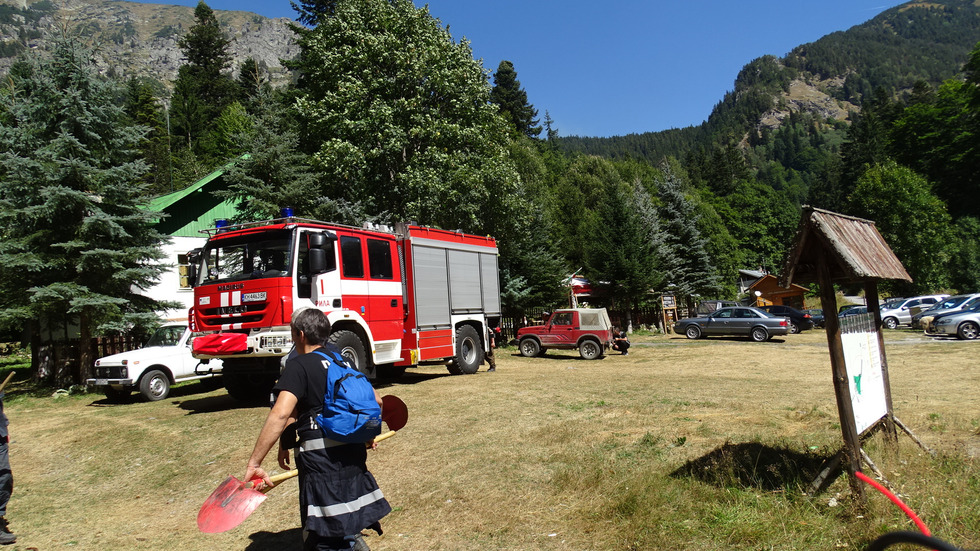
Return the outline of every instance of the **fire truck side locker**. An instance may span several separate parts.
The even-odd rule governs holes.
[[[475,372],[482,363],[487,344],[485,339],[487,323],[498,322],[501,313],[496,243],[493,239],[422,227],[400,225],[395,231],[406,237],[400,242],[406,267],[407,312],[401,365],[449,362],[449,371],[458,374]]]

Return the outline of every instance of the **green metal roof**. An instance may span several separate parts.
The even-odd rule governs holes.
[[[168,216],[161,219],[156,225],[160,231],[170,236],[201,237],[200,230],[213,228],[215,220],[232,218],[237,214],[239,202],[220,198],[213,193],[218,190],[228,189],[222,177],[231,166],[240,159],[246,159],[250,156],[246,154],[214,171],[186,188],[154,199],[148,205],[149,210],[166,213]]]

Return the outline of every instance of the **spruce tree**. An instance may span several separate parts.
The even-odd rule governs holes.
[[[154,95],[152,86],[146,80],[133,78],[127,82],[127,98],[125,109],[133,124],[148,127],[149,131],[140,143],[141,155],[149,166],[143,180],[148,184],[149,192],[156,195],[172,192],[170,145],[170,136],[167,129],[166,114]]]
[[[67,339],[77,329],[81,354],[79,379],[90,376],[94,358],[90,346],[91,336],[151,325],[157,321],[153,311],[165,306],[135,292],[151,286],[164,268],[159,264],[161,235],[151,225],[159,215],[142,209],[146,165],[139,157],[139,146],[148,128],[132,124],[118,101],[126,96],[122,86],[98,77],[92,53],[84,49],[74,36],[56,38],[51,55],[29,57],[25,70],[7,80],[0,96],[0,224],[3,234],[0,247],[0,322],[5,328],[24,329],[30,334],[35,367],[39,365],[37,356],[44,334]],[[57,373],[56,383],[80,382],[69,374]]]
[[[535,138],[541,134],[542,128],[536,119],[538,112],[528,101],[527,94],[517,79],[517,73],[511,61],[504,60],[499,63],[497,71],[493,75],[494,86],[489,99],[499,107],[501,113],[514,127],[518,132],[531,138]]]
[[[657,194],[660,200],[660,226],[664,233],[665,263],[665,280],[670,288],[680,294],[687,296],[696,294],[705,297],[714,297],[721,291],[720,278],[712,264],[707,250],[708,240],[702,236],[699,227],[699,217],[695,205],[685,195],[683,182],[669,163],[665,162],[661,165],[662,177],[657,180]]]
[[[209,123],[217,118],[225,108],[239,96],[238,87],[230,72],[232,57],[229,51],[231,41],[221,29],[213,10],[202,0],[195,9],[196,24],[177,42],[188,62],[179,67],[172,100],[172,132],[185,138],[187,145],[199,156],[205,153],[210,144],[200,142],[210,129]],[[205,159],[214,163],[221,163],[223,159]]]

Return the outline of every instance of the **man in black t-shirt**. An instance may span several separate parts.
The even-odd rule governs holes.
[[[257,440],[246,470],[245,481],[258,477],[269,485],[268,473],[260,466],[263,460],[287,427],[295,426],[299,443],[294,454],[299,472],[299,489],[301,520],[303,528],[304,550],[367,550],[360,536],[361,529],[371,528],[381,533],[379,520],[392,511],[373,476],[366,468],[366,446],[362,444],[346,444],[326,439],[314,418],[322,408],[328,368],[330,361],[314,351],[329,345],[322,345],[330,331],[330,324],[325,315],[317,309],[308,308],[295,313],[291,325],[292,335],[299,356],[288,360],[273,390],[275,401]],[[289,447],[280,445],[278,456],[280,468],[289,469]],[[382,402],[376,391],[375,396],[380,406]]]

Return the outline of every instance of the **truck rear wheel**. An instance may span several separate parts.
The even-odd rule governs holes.
[[[351,364],[353,368],[369,377],[373,376],[371,375],[363,343],[356,333],[348,330],[340,330],[333,333],[328,337],[328,341],[340,349],[341,353]]]
[[[475,373],[483,362],[483,355],[482,342],[476,330],[471,325],[462,325],[457,329],[456,334],[455,356],[447,367],[450,373],[455,375],[464,374],[471,374]]]

